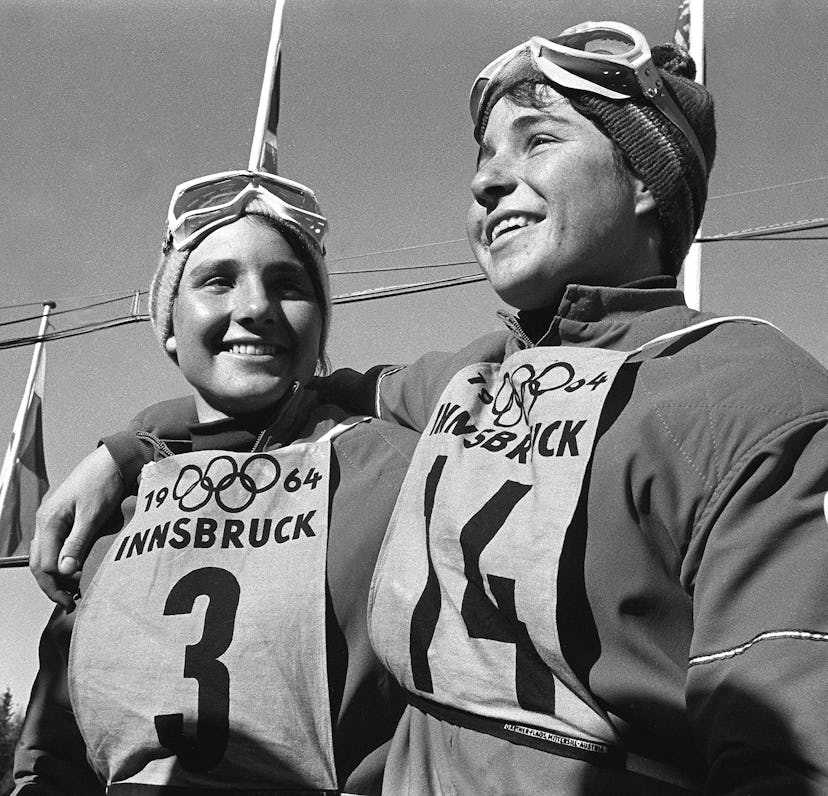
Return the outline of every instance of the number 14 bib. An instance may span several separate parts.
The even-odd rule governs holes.
[[[121,782],[186,786],[336,789],[326,658],[325,591],[329,485],[330,441],[320,440],[265,453],[245,454],[209,451],[171,457],[145,467],[134,517],[113,543],[80,606],[70,652],[70,687],[73,706],[93,764],[110,784]]]
[[[565,537],[576,510],[595,443],[597,426],[608,394],[619,369],[630,357],[699,329],[731,319],[715,319],[656,339],[634,352],[572,347],[535,348],[518,352],[501,363],[472,364],[456,374],[443,393],[418,446],[378,560],[369,600],[369,631],[378,656],[407,690],[428,700],[483,717],[600,745],[617,739],[610,720],[564,659],[556,627],[558,569]]]

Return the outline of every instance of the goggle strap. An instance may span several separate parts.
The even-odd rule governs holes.
[[[668,93],[664,86],[658,88],[657,93],[649,95],[644,88],[645,95],[681,133],[691,146],[706,177],[708,173],[707,160],[698,139],[689,122]]]
[[[708,172],[707,161],[698,139],[689,122],[666,90],[663,79],[651,59],[649,53],[643,53],[643,60],[639,55],[637,66],[633,67],[643,94],[682,134],[691,146],[705,174]],[[554,83],[571,89],[582,90],[611,99],[629,99],[631,95],[614,91],[565,70],[549,58],[544,56],[543,49],[544,45],[538,37],[534,37],[528,42],[536,65],[542,73]]]
[[[550,59],[544,56],[540,45],[530,40],[531,50],[536,66],[552,83],[576,90],[581,90],[600,95],[609,99],[629,99],[631,95],[615,91],[588,80],[566,70],[559,66]]]

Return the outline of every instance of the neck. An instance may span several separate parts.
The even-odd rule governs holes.
[[[272,403],[263,408],[248,412],[230,412],[211,404],[198,392],[194,393],[198,423],[209,423],[224,420],[235,420],[242,426],[251,427],[260,422],[265,423],[271,419],[299,388],[299,382],[294,382],[287,391]]]

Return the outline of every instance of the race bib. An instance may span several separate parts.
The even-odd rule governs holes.
[[[381,660],[408,691],[440,704],[481,716],[591,742],[610,743],[618,739],[609,718],[564,659],[556,624],[558,572],[563,545],[580,497],[593,453],[599,420],[613,381],[626,359],[711,325],[731,318],[711,320],[659,338],[632,352],[572,347],[534,348],[516,353],[501,363],[473,364],[458,372],[444,391],[417,448],[376,566],[369,605],[369,626],[372,642]]]
[[[607,738],[611,730],[602,712],[563,660],[555,627],[557,569],[565,533],[572,518],[592,451],[598,420],[610,386],[628,354],[598,349],[557,348],[519,351],[501,364],[474,364],[457,373],[444,392],[417,449],[377,565],[369,604],[371,638],[382,660],[408,690],[447,705],[481,715],[594,738]],[[399,633],[401,622],[409,633]]]
[[[73,635],[70,657],[71,700],[92,762],[110,784],[120,782],[188,786],[336,788],[326,661],[325,588],[329,493],[330,443],[326,440],[263,453],[245,454],[210,451],[175,456],[145,467],[133,519],[114,542],[81,604]]]

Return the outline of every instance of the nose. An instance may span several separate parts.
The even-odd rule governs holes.
[[[494,156],[478,167],[477,171],[471,182],[471,188],[475,201],[480,205],[488,209],[494,208],[501,198],[515,190],[518,180],[514,165],[504,157]]]
[[[234,310],[235,320],[242,325],[248,326],[259,324],[275,324],[279,311],[276,299],[260,279],[251,278],[244,281],[236,292],[236,298]]]

